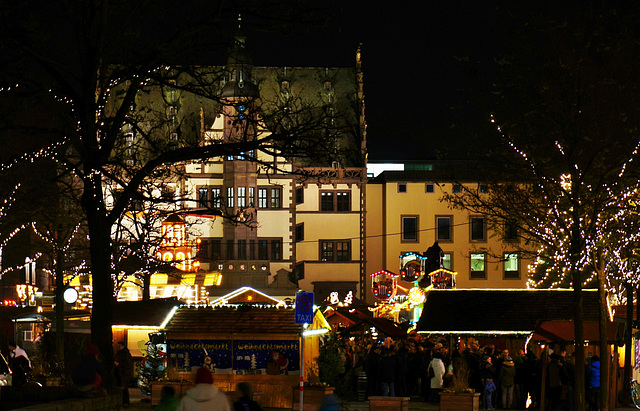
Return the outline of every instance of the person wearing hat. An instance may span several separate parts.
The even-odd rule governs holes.
[[[499,372],[499,377],[498,379],[501,387],[502,399],[502,404],[504,409],[510,409],[513,404],[513,397],[515,382],[516,371],[515,364],[512,358],[508,355],[503,358],[502,365]]]
[[[226,394],[217,387],[213,385],[213,377],[210,371],[204,367],[200,367],[197,371],[195,377],[195,386],[187,391],[178,404],[178,411],[232,411],[227,398]]]
[[[101,387],[104,373],[102,365],[98,358],[100,354],[98,347],[91,343],[86,346],[84,355],[81,359],[79,364],[73,371],[71,376],[77,395],[81,397],[92,397],[96,392],[101,391]]]

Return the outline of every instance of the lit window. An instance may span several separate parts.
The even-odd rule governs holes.
[[[281,198],[281,192],[282,194],[281,188],[277,187],[278,188],[272,188],[271,191],[271,208],[280,208],[282,207]]]
[[[470,279],[486,279],[486,273],[485,269],[486,265],[486,255],[483,253],[472,253],[470,257],[470,269],[471,267],[470,274]]]
[[[221,197],[221,189],[219,188],[211,188],[211,207],[214,208],[221,208],[222,204]]]
[[[203,188],[198,188],[198,207],[207,207],[208,197],[207,199],[208,191],[206,187],[201,187]]]
[[[504,275],[505,279],[520,279],[519,268],[519,257],[517,253],[504,253]]]
[[[234,187],[228,187],[227,190],[227,207],[234,207]]]
[[[442,262],[443,268],[447,269],[448,270],[452,270],[452,261],[453,263],[452,254],[450,253],[444,253],[443,256]]]
[[[270,188],[258,188],[258,208],[282,208],[282,187],[272,187]]]
[[[266,188],[259,188],[258,191],[258,208],[267,208],[267,197],[268,199],[267,193],[268,193]]]
[[[238,187],[237,192],[238,199],[237,200],[237,206],[240,207],[245,207],[246,205],[246,188],[244,187]]]

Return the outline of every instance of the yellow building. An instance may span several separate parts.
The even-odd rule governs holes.
[[[529,262],[518,250],[521,246],[513,232],[502,230],[496,233],[485,216],[472,214],[465,210],[453,209],[442,198],[444,193],[459,192],[461,183],[471,189],[483,191],[484,187],[469,179],[461,182],[458,177],[448,176],[432,164],[423,164],[422,170],[378,171],[367,183],[366,204],[367,211],[366,222],[367,273],[374,273],[384,269],[397,274],[400,269],[399,255],[410,251],[422,254],[437,241],[444,253],[443,267],[457,273],[455,280],[456,288],[526,288],[527,270]],[[372,301],[371,284],[368,284],[367,300]],[[399,281],[400,285],[408,288],[412,285]]]

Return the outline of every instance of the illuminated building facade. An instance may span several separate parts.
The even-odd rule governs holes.
[[[208,301],[243,286],[252,287],[279,298],[293,297],[298,289],[315,292],[317,302],[334,292],[363,296],[366,281],[364,232],[365,224],[364,200],[366,180],[365,133],[363,81],[358,50],[355,68],[291,67],[255,67],[246,51],[244,37],[239,33],[225,67],[209,67],[204,70],[212,76],[219,76],[220,102],[205,100],[181,90],[152,90],[139,96],[139,106],[166,112],[173,125],[168,136],[185,133],[197,127],[199,144],[231,143],[262,138],[272,133],[280,113],[295,120],[296,113],[311,113],[310,124],[319,119],[313,131],[327,134],[326,144],[333,144],[335,154],[330,158],[284,158],[279,150],[257,151],[172,165],[180,170],[162,194],[174,198],[176,213],[163,223],[163,239],[155,254],[161,261],[174,263],[177,272],[154,274],[150,280],[151,297],[176,297],[190,301]],[[139,282],[122,288],[118,298],[129,300],[140,298]],[[133,145],[138,141],[134,131],[125,130]]]
[[[445,192],[453,193],[460,192],[460,184],[481,192],[484,188],[475,181],[463,165],[443,162],[434,162],[413,166],[420,169],[383,171],[371,176],[367,188],[367,272],[374,273],[384,270],[399,274],[399,257],[407,252],[421,255],[437,241],[443,252],[443,268],[448,272],[455,272],[455,288],[461,289],[482,288],[526,288],[527,269],[531,261],[520,252],[521,246],[517,234],[507,229],[495,231],[490,227],[505,227],[504,224],[491,224],[485,216],[473,214],[465,210],[453,209],[441,199]],[[399,284],[409,290],[413,284],[399,280]],[[372,299],[369,293],[368,302]]]

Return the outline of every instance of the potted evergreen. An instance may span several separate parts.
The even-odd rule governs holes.
[[[480,402],[480,394],[475,392],[475,390],[469,387],[469,380],[468,382],[469,372],[466,362],[460,358],[456,358],[453,363],[453,375],[452,384],[448,387],[444,388],[440,395],[440,411],[461,410],[478,411]]]

